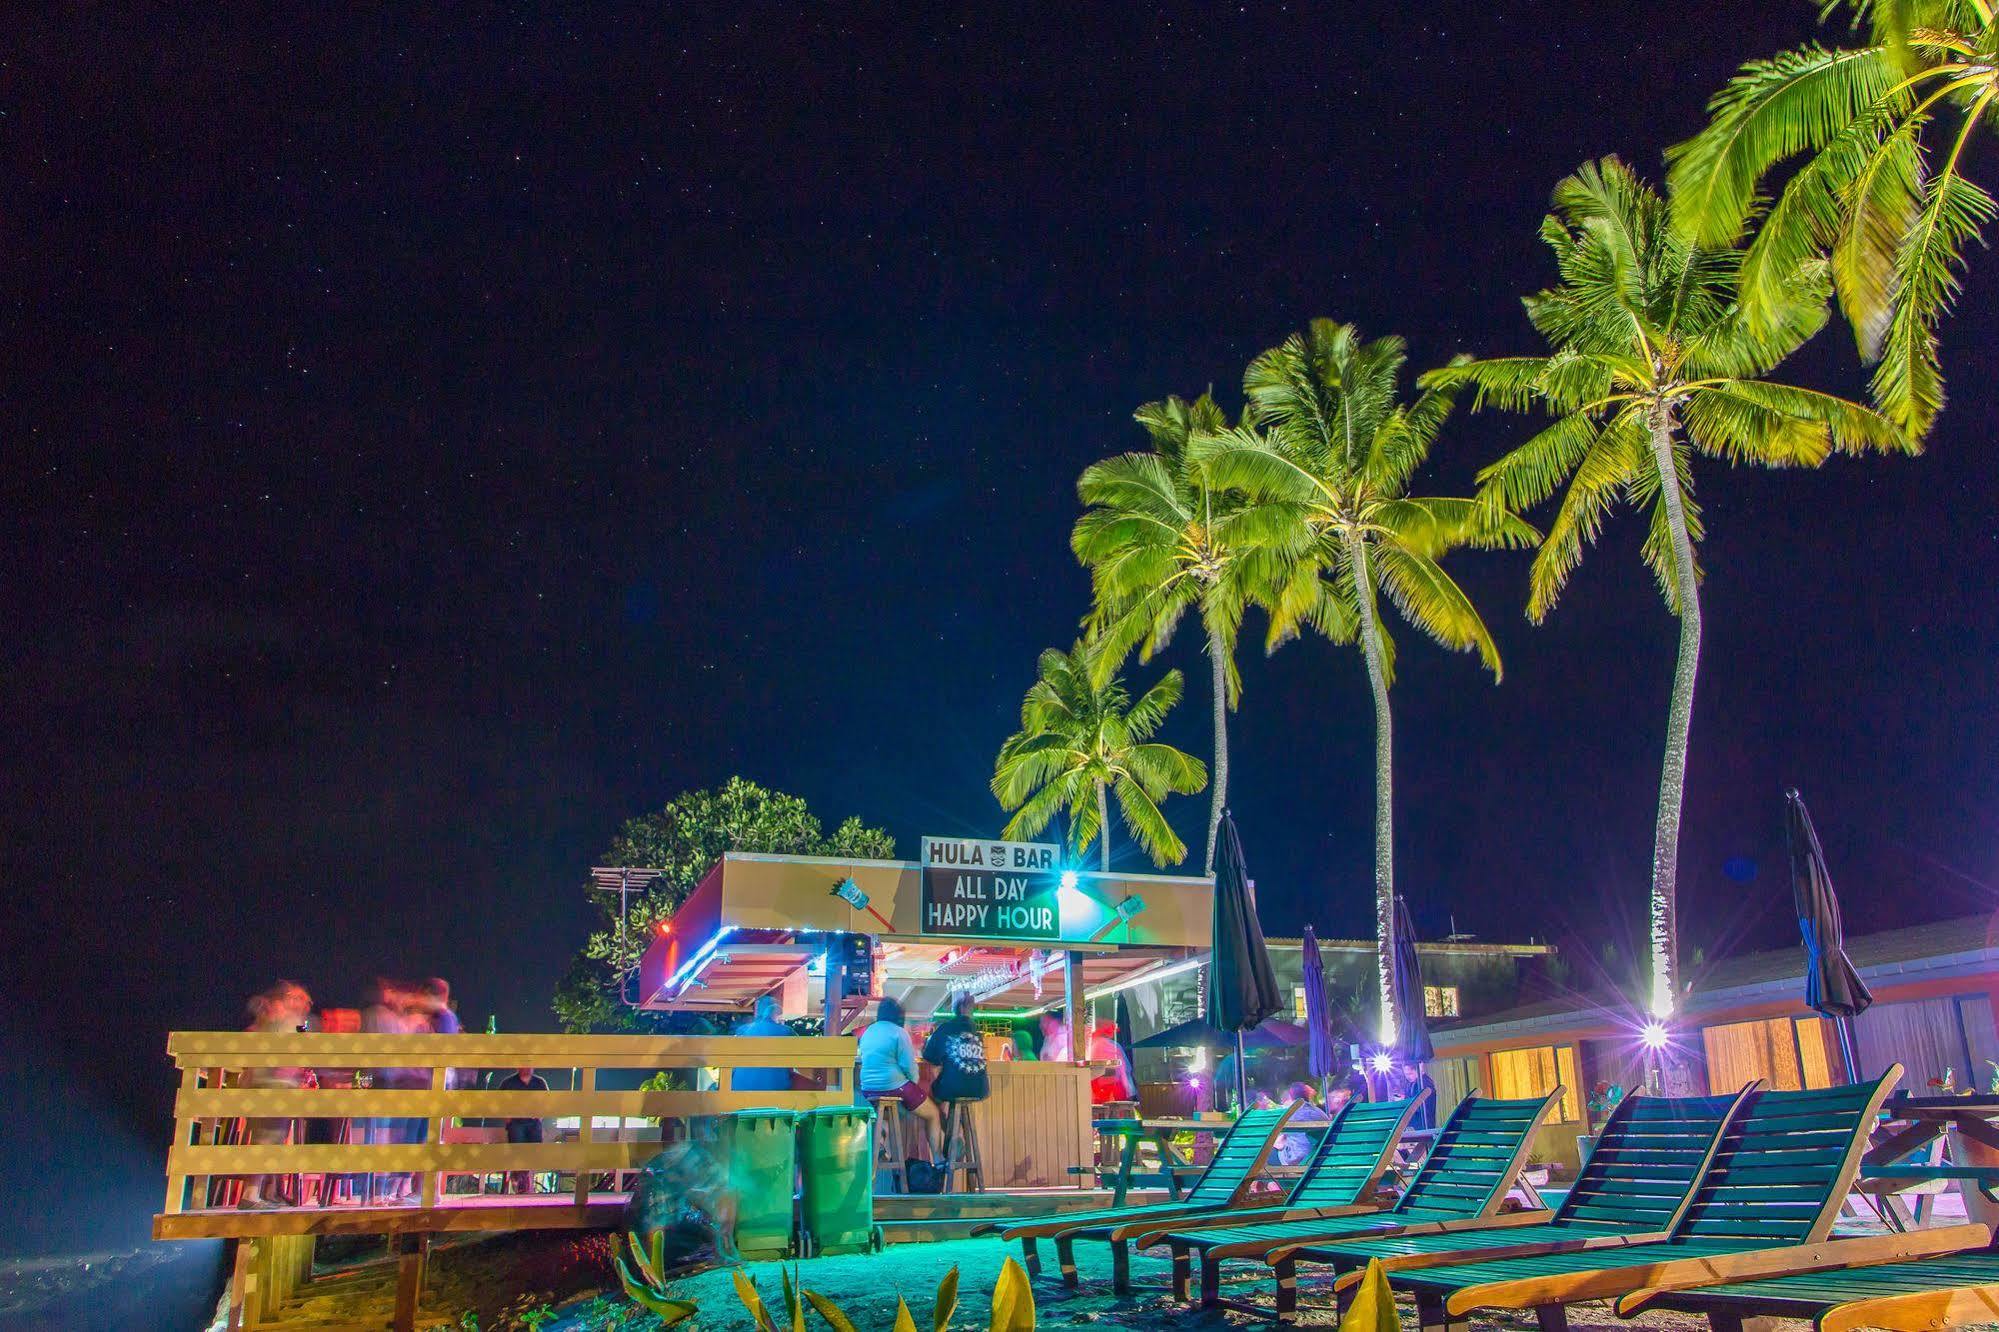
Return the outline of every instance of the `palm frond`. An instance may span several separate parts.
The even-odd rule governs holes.
[[[1879,47],[1836,50],[1812,45],[1746,64],[1709,103],[1710,124],[1695,137],[1668,150],[1668,183],[1675,223],[1685,233],[1704,245],[1732,245],[1758,206],[1757,182],[1775,165],[1795,155],[1821,148],[1874,108],[1895,103],[1901,72],[1892,56]]]
[[[1875,400],[1890,418],[1912,435],[1924,435],[1943,405],[1944,395],[1934,327],[1953,302],[1960,287],[1959,271],[1963,266],[1963,248],[1999,210],[1991,195],[1958,172],[1958,154],[1994,95],[1989,89],[1974,103],[1948,161],[1928,184],[1922,210],[1905,236],[1896,259],[1897,301],[1883,342],[1881,360],[1872,382]]]
[[[1434,559],[1398,545],[1384,544],[1375,547],[1374,556],[1382,587],[1403,618],[1441,645],[1458,651],[1475,650],[1496,681],[1503,675],[1498,649],[1484,623],[1467,596]]]

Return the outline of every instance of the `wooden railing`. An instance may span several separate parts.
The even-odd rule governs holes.
[[[419,1206],[438,1207],[444,1174],[496,1175],[511,1172],[574,1174],[577,1202],[585,1201],[592,1175],[635,1169],[660,1150],[659,1141],[604,1140],[592,1127],[596,1118],[679,1120],[758,1108],[802,1109],[852,1103],[856,1041],[847,1037],[671,1037],[178,1032],[169,1036],[168,1051],[181,1072],[164,1210],[168,1216],[210,1207],[212,1177],[412,1174],[420,1180]],[[424,1120],[424,1142],[336,1143],[229,1141],[237,1121],[363,1121],[381,1119]],[[575,1140],[528,1143],[450,1141],[446,1129],[464,1120],[569,1119],[580,1123]],[[599,1070],[689,1070],[720,1068],[720,1091],[598,1089]],[[535,1067],[552,1084],[549,1092],[453,1089],[450,1082],[480,1080],[487,1071]],[[814,1090],[733,1091],[735,1070],[779,1068],[805,1076]],[[320,1087],[242,1086],[247,1069],[304,1068],[316,1071]],[[376,1076],[388,1069],[422,1069],[427,1087],[355,1086],[355,1073]],[[575,1088],[553,1089],[572,1069]]]

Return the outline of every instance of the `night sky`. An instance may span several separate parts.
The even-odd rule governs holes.
[[[1416,370],[1454,354],[1538,351],[1517,299],[1552,276],[1535,229],[1557,178],[1611,151],[1653,173],[1736,63],[1809,37],[1815,6],[1442,4],[1418,21],[1390,7],[1028,11],[994,6],[814,17],[737,5],[405,28],[343,7],[291,11],[285,30],[173,12],[16,15],[0,66],[0,393],[6,523],[2,864],[9,902],[8,1046],[162,1148],[166,1028],[240,1026],[242,997],[282,973],[345,1005],[377,970],[450,976],[470,1022],[546,1028],[548,992],[591,920],[578,885],[621,819],[736,772],[887,826],[911,849],[920,833],[997,831],[986,779],[1041,648],[1069,644],[1088,589],[1066,546],[1082,466],[1141,443],[1136,404],[1213,385],[1233,407],[1243,364],[1313,315],[1407,336]],[[1708,622],[1682,857],[1688,946],[1786,940],[1781,790],[1804,788],[1856,930],[1989,909],[1999,871],[1999,550],[1994,523],[1998,264],[1981,251],[1945,350],[1954,397],[1923,459],[1836,461],[1819,474],[1700,471]],[[1465,554],[1454,563],[1501,640],[1505,683],[1406,634],[1396,700],[1399,880],[1425,932],[1639,941],[1674,634],[1623,518],[1542,630],[1522,618],[1526,556]],[[1271,930],[1359,935],[1369,923],[1372,721],[1359,654],[1312,640],[1262,660],[1260,622],[1247,636],[1232,795]],[[1431,493],[1456,493],[1531,421],[1459,417],[1426,476]],[[1853,392],[1863,384],[1842,325],[1789,367],[1805,383]],[[1168,654],[1191,678],[1172,738],[1207,756],[1205,675],[1191,631]],[[1174,810],[1197,848],[1205,796]]]

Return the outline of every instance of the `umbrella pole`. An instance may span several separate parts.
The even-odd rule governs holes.
[[[1238,1117],[1247,1111],[1247,1107],[1245,1047],[1243,1034],[1239,1029],[1235,1034],[1235,1069],[1237,1088],[1237,1111]]]
[[[1840,1049],[1847,1085],[1855,1085],[1859,1079],[1857,1049],[1851,1017],[1839,1016],[1834,1019],[1835,1030]]]

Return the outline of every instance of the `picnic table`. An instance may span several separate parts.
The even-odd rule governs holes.
[[[1990,1093],[1956,1096],[1894,1096],[1884,1103],[1873,1142],[1863,1156],[1855,1189],[1875,1200],[1885,1219],[1899,1227],[1921,1220],[1920,1211],[1913,1215],[1895,1195],[1915,1191],[1936,1192],[1955,1183],[1966,1199],[1968,1214],[1972,1208],[1972,1189],[1987,1202],[1999,1203],[1999,1166],[1946,1159],[1946,1151],[1954,1142],[1979,1145],[1999,1154],[1999,1094]]]
[[[1215,1133],[1224,1133],[1233,1126],[1233,1119],[1159,1118],[1098,1119],[1092,1125],[1099,1136],[1120,1139],[1119,1164],[1111,1176],[1114,1208],[1124,1206],[1126,1194],[1134,1183],[1163,1183],[1174,1201],[1182,1198],[1181,1173],[1198,1170],[1200,1164],[1181,1152],[1173,1138],[1188,1133],[1212,1137]],[[1159,1164],[1156,1172],[1138,1173],[1137,1168],[1140,1146],[1149,1141],[1157,1149]]]

